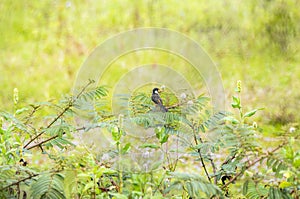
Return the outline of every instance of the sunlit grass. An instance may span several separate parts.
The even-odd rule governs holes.
[[[223,79],[224,87],[227,92],[233,90],[234,82],[239,79],[243,81],[246,95],[244,101],[254,107],[268,107],[260,114],[263,122],[284,122],[295,121],[300,118],[297,109],[299,105],[299,79],[300,73],[298,48],[299,44],[298,23],[300,16],[296,9],[297,2],[292,0],[285,4],[278,1],[272,3],[256,1],[242,3],[238,1],[227,2],[217,1],[204,2],[192,1],[186,2],[171,0],[164,3],[157,1],[105,1],[98,3],[91,1],[84,3],[80,1],[45,1],[29,2],[5,0],[0,7],[1,14],[0,65],[1,74],[0,79],[0,109],[12,109],[12,91],[16,86],[20,92],[20,102],[23,103],[48,100],[58,98],[63,94],[70,91],[76,78],[77,72],[84,61],[96,46],[108,38],[120,32],[139,27],[158,27],[169,28],[184,33],[199,43],[211,57],[219,69]],[[181,61],[173,58],[163,53],[155,60],[151,54],[144,55],[144,62],[140,60],[134,61],[133,55],[118,59],[115,65],[125,63],[126,67],[132,67],[141,63],[159,62],[174,65],[182,65]],[[287,24],[295,33],[281,32],[276,25],[271,33],[268,28],[273,23],[277,24],[282,25],[282,20],[287,20]],[[287,51],[281,51],[273,35],[277,33],[287,39],[278,42],[289,42]],[[292,20],[276,18],[276,13],[279,9],[284,14],[286,8]],[[121,75],[122,67],[111,67],[110,75],[115,78]],[[186,73],[193,74],[192,70]],[[283,25],[283,29],[287,27]]]

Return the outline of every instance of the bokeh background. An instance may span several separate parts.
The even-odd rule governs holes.
[[[13,110],[13,89],[18,87],[21,104],[57,99],[70,91],[76,79],[76,75],[82,64],[95,47],[108,38],[121,32],[140,27],[153,27],[168,28],[185,34],[200,44],[210,56],[220,70],[229,104],[237,80],[242,80],[243,88],[243,104],[250,109],[257,107],[265,107],[256,120],[264,125],[266,131],[278,131],[283,127],[296,124],[300,117],[299,109],[300,101],[300,14],[299,10],[300,0],[259,0],[245,1],[239,0],[223,1],[217,0],[205,1],[191,0],[187,1],[175,0],[109,0],[105,1],[79,0],[70,1],[50,0],[37,1],[9,0],[2,0],[0,4],[0,110]],[[131,65],[138,62],[141,56],[131,56],[126,60],[122,60],[114,64]],[[157,59],[169,59],[168,55],[160,55]]]

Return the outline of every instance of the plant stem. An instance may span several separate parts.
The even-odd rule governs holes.
[[[52,121],[52,122],[49,123],[46,128],[41,131],[40,133],[35,136],[26,144],[25,145],[23,148],[28,150],[29,148],[33,148],[31,147],[27,148],[29,144],[30,144],[35,140],[46,132],[46,129],[50,128],[55,122],[59,119],[73,106],[75,101],[81,96],[88,86],[89,86],[94,82],[90,80],[88,84],[85,86],[83,88],[77,95],[75,98],[71,99],[67,106],[63,109],[63,111],[58,114]]]
[[[56,136],[53,136],[43,141],[41,141],[41,142],[34,145],[28,147],[27,150],[29,150],[36,147],[41,146],[41,145],[50,141],[60,136],[58,135],[54,135]],[[64,132],[61,134],[63,135],[66,133]]]
[[[179,153],[178,155],[179,151],[179,137],[177,133],[176,144],[176,158],[174,162],[173,171],[177,170],[176,169],[179,158]]]
[[[120,141],[119,139],[117,142],[118,157],[119,161],[118,162],[119,178],[119,193],[122,193],[123,183],[123,172],[121,163],[122,151]],[[119,134],[121,134],[121,130],[120,129],[118,130]],[[120,135],[119,137],[121,137]]]
[[[211,179],[207,170],[206,166],[204,162],[204,160],[202,156],[201,149],[197,149],[198,155],[199,153],[200,160],[206,175],[209,181],[210,183],[211,181]],[[194,139],[196,145],[198,145],[198,141],[196,135],[195,129],[195,125],[193,123],[192,127]],[[200,139],[201,143],[202,143],[201,137]]]
[[[52,140],[57,138],[58,136],[59,138],[59,135],[55,135],[51,137],[38,143],[27,148],[27,150],[29,150],[36,147],[42,147],[40,146]],[[87,128],[83,126],[84,127],[82,127],[75,129],[76,130],[72,132],[74,132],[82,130],[84,130]],[[63,132],[62,135],[64,135],[67,133]]]
[[[211,164],[213,171],[214,177],[216,173],[216,167],[213,160],[210,153],[209,155],[208,153],[208,158]],[[215,176],[214,180],[214,184],[217,184],[217,179]]]
[[[40,174],[34,174],[30,176],[29,176],[18,181],[6,186],[1,189],[1,191],[2,191],[12,186],[17,185],[20,183],[30,179],[39,175]]]
[[[153,193],[154,195],[156,193],[159,188],[162,184],[165,178],[166,174],[164,173],[159,183],[156,187]]]

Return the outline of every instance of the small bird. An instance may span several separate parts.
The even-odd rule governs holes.
[[[154,103],[158,105],[163,112],[167,112],[168,110],[166,107],[165,108],[162,102],[162,100],[159,95],[159,90],[158,88],[154,88],[152,92],[152,94],[151,98]]]

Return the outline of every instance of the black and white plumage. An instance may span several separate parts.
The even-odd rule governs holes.
[[[166,112],[169,110],[165,107],[164,106],[162,100],[159,95],[159,90],[158,88],[154,88],[152,92],[152,98],[151,96],[152,101],[160,107],[161,111]]]

